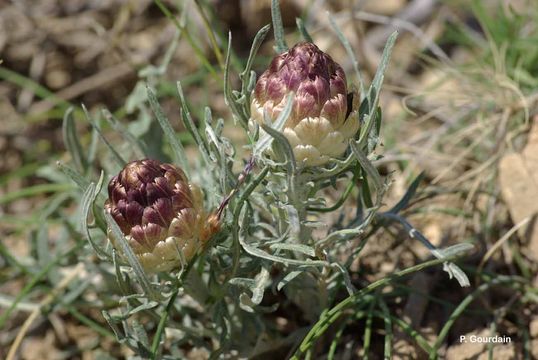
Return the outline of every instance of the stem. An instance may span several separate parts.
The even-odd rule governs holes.
[[[503,283],[510,282],[518,282],[518,279],[512,276],[499,275],[497,278],[493,279],[488,282],[481,285],[464,299],[452,313],[443,327],[440,331],[430,353],[430,359],[436,359],[438,349],[440,348],[448,334],[448,333],[455,321],[460,316],[470,303],[474,300],[481,294],[487,290],[492,286]]]
[[[302,178],[299,178],[298,184],[300,191],[300,195],[297,202],[299,214],[300,226],[300,238],[301,242],[306,244],[311,243],[311,238],[312,228],[306,226],[307,216],[308,213],[305,204],[305,200],[307,200],[307,195],[306,193],[307,189],[302,182]]]
[[[294,360],[299,360],[318,338],[322,336],[330,325],[336,321],[343,313],[347,309],[353,305],[367,294],[386,285],[396,279],[431,266],[437,265],[449,260],[451,259],[436,259],[403,270],[379,280],[371,284],[345,299],[339,303],[330,310],[323,314],[315,325],[310,330],[303,340],[291,359]]]
[[[153,355],[153,359],[158,359],[158,353],[159,347],[166,323],[174,303],[179,291],[177,288],[170,298],[168,303],[165,309],[161,315],[160,321],[159,321],[157,329],[153,339],[152,346],[151,350]]]
[[[269,167],[265,166],[260,172],[252,181],[238,199],[233,212],[232,232],[233,244],[233,264],[231,274],[227,277],[227,281],[228,280],[234,277],[239,267],[240,255],[241,247],[239,239],[239,217],[244,204],[248,197],[261,182],[265,178],[269,171]]]
[[[298,172],[291,175],[288,180],[288,193],[289,201],[297,211],[300,229],[298,236],[298,240],[300,244],[310,244],[312,241],[311,237],[312,229],[306,225],[307,217],[308,213],[306,203],[308,199],[308,189],[306,185],[307,180],[299,170]]]

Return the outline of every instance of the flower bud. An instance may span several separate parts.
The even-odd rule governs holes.
[[[359,122],[357,116],[350,116],[352,103],[348,101],[346,79],[343,69],[330,56],[323,52],[315,44],[302,42],[287,51],[275,57],[268,68],[258,79],[251,102],[251,118],[260,124],[264,124],[264,111],[274,123],[285,106],[288,94],[294,92],[293,107],[291,113],[284,127],[283,133],[291,144],[297,162],[309,166],[323,165],[332,158],[340,157],[346,150],[348,140],[358,132]]]
[[[218,228],[215,224],[211,223],[211,228],[207,228],[206,221],[208,217],[203,208],[201,191],[194,185],[189,183],[183,170],[171,164],[161,163],[155,160],[146,159],[129,162],[120,173],[112,178],[108,186],[108,199],[105,204],[105,209],[114,218],[141,264],[147,272],[169,271],[180,266],[182,257],[187,261],[191,260],[198,250],[203,247]],[[121,248],[109,228],[108,236],[115,248],[121,253]]]

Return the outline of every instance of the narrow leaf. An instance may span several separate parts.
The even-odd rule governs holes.
[[[276,154],[284,156],[279,156],[279,160],[283,162],[286,166],[289,174],[296,174],[296,163],[294,154],[291,146],[288,140],[283,133],[266,125],[262,125],[262,127],[274,140],[277,146],[274,147]],[[290,181],[293,180],[290,176]]]
[[[153,90],[147,84],[146,88],[149,102],[153,112],[155,115],[168,141],[172,148],[174,161],[179,164],[188,176],[189,172],[189,166],[185,151],[170,123],[163,111]]]
[[[350,43],[337,24],[334,18],[331,14],[328,14],[329,20],[331,26],[335,32],[340,42],[341,42],[345,49],[349,58],[352,60],[353,68],[356,74],[359,84],[360,95],[361,99],[366,97],[364,80],[361,73],[359,69],[359,64],[356,58],[353,50]]]
[[[92,127],[98,134],[101,139],[105,144],[110,151],[112,153],[113,157],[121,168],[125,167],[126,162],[122,157],[108,141],[100,129],[100,128],[96,122],[92,118],[84,105],[82,105],[82,108],[86,118],[91,125]]]
[[[312,260],[308,259],[303,261],[303,260],[290,259],[273,255],[266,252],[258,248],[252,246],[246,243],[242,236],[240,236],[239,241],[244,250],[251,255],[257,257],[275,262],[281,263],[287,265],[293,265],[316,266],[328,266],[329,264],[325,261],[316,260]]]
[[[237,102],[233,95],[230,84],[230,62],[231,50],[232,36],[230,31],[229,33],[228,44],[225,62],[224,73],[224,99],[227,106],[231,109],[234,119],[239,121],[241,126],[245,129],[247,129],[248,120],[243,113],[239,110]]]
[[[111,125],[113,129],[119,133],[132,147],[136,153],[140,157],[147,157],[147,150],[145,145],[124,127],[114,116],[108,109],[102,109],[101,111],[103,116],[107,122]]]
[[[88,216],[90,215],[90,211],[97,196],[96,191],[95,192],[96,186],[92,181],[89,185],[83,195],[81,203],[81,226],[83,233],[85,233],[87,239],[89,243],[96,253],[100,259],[105,260],[110,260],[110,255],[105,251],[96,243],[94,241],[90,233],[88,223]]]
[[[85,170],[87,166],[87,162],[84,154],[77,134],[73,114],[73,107],[69,107],[66,111],[64,115],[62,126],[62,131],[64,143],[68,151],[71,155],[75,164],[76,168],[81,171]]]
[[[312,37],[310,35],[306,29],[304,23],[302,19],[298,17],[297,19],[296,17],[296,24],[299,31],[304,40],[308,42],[313,43]]]
[[[368,91],[368,96],[370,96],[369,102],[370,104],[370,115],[373,111],[377,106],[379,95],[379,91],[383,83],[384,77],[388,63],[390,59],[391,53],[398,35],[398,31],[394,31],[389,37],[383,51],[380,63],[377,70],[373,80]],[[371,97],[373,92],[373,100]]]
[[[287,51],[288,47],[285,40],[282,20],[279,3],[279,0],[272,0],[271,9],[271,14],[273,22],[274,35],[276,44],[274,48],[277,53],[281,53]]]
[[[361,166],[372,179],[376,188],[376,191],[381,191],[384,187],[383,182],[380,175],[378,171],[368,159],[362,152],[357,145],[354,140],[350,140],[350,145],[353,152],[358,161]]]
[[[140,263],[115,220],[106,210],[104,213],[107,223],[111,230],[112,234],[121,247],[121,251],[126,258],[129,264],[133,270],[138,281],[144,292],[149,298],[157,300],[163,297],[159,294],[155,293],[147,276]]]
[[[79,188],[83,191],[85,191],[89,185],[90,184],[89,180],[77,171],[73,169],[59,161],[55,164],[57,164],[58,168],[74,182],[76,183]]]
[[[294,279],[304,271],[300,271],[296,270],[297,271],[292,271],[287,274],[286,275],[277,285],[277,290],[279,291],[283,288]]]
[[[179,80],[176,84],[178,96],[182,111],[182,116],[183,122],[188,131],[190,132],[199,148],[206,165],[210,165],[209,152],[209,146],[205,138],[201,136],[192,118],[186,102],[186,101],[180,81]]]
[[[388,211],[392,213],[397,213],[404,209],[408,204],[415,194],[421,181],[423,180],[425,174],[423,170],[416,178],[415,178],[408,189],[404,195],[393,208],[392,208]]]
[[[273,250],[284,250],[298,252],[304,254],[308,256],[314,257],[316,256],[315,251],[312,247],[306,245],[296,244],[276,243],[269,246]]]
[[[284,108],[279,115],[276,120],[271,126],[271,128],[279,132],[283,130],[285,124],[291,112],[293,104],[293,94],[289,94]],[[264,133],[258,141],[255,146],[253,153],[253,157],[260,157],[263,152],[272,144],[273,137],[267,133]]]
[[[242,80],[242,91],[241,93],[245,96],[249,96],[247,87],[249,83],[251,75],[251,69],[257,53],[263,41],[267,35],[270,29],[270,25],[268,24],[261,28],[257,33],[253,41],[247,61],[245,67],[243,71],[240,75],[240,79]]]

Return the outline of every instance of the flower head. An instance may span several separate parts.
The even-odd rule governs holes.
[[[251,117],[260,124],[264,124],[264,111],[273,122],[284,108],[288,94],[294,93],[292,112],[286,122],[283,132],[293,148],[296,160],[308,166],[322,165],[331,159],[341,156],[347,148],[347,140],[355,135],[359,127],[357,117],[349,116],[351,105],[348,101],[346,79],[343,69],[330,56],[323,52],[315,44],[302,42],[287,51],[275,57],[268,68],[258,79],[251,102]]]
[[[188,262],[208,240],[215,231],[214,224],[203,210],[202,195],[199,189],[188,181],[183,171],[174,165],[159,162],[155,160],[146,159],[130,162],[109,182],[108,189],[109,197],[105,204],[105,210],[110,213],[120,228],[138,259],[147,272],[167,271],[180,266],[182,257]],[[108,235],[115,248],[121,253],[121,249],[109,228]],[[208,229],[209,223],[213,227]]]

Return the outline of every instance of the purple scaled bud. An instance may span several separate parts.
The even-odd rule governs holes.
[[[115,176],[110,181],[108,187],[109,198],[105,203],[105,211],[109,212],[117,223],[140,262],[146,271],[151,272],[167,271],[180,266],[182,258],[189,261],[206,242],[212,234],[206,230],[206,221],[208,217],[203,208],[201,192],[197,187],[189,183],[183,171],[176,166],[149,159],[131,161]],[[115,248],[121,253],[117,242],[109,228],[108,235]]]
[[[292,111],[285,125],[284,134],[292,146],[296,160],[307,166],[322,165],[331,159],[341,156],[347,147],[347,141],[355,135],[359,127],[359,122],[355,111],[350,116],[352,104],[348,104],[348,97],[345,73],[339,64],[313,44],[304,42],[297,44],[288,51],[275,57],[268,68],[258,79],[251,102],[251,118],[260,124],[264,124],[264,111],[274,122],[285,106],[288,93],[294,94]]]

